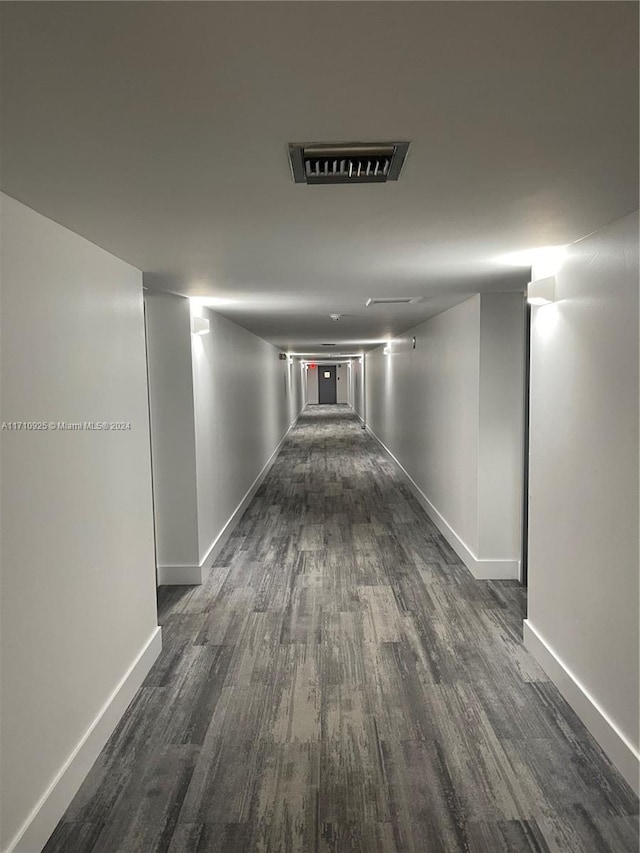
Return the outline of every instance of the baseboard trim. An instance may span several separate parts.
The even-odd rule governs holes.
[[[527,618],[524,623],[524,644],[560,691],[563,696],[592,734],[609,758],[638,796],[640,793],[640,754],[552,648]]]
[[[202,583],[206,572],[211,566],[231,535],[274,463],[287,437],[298,421],[302,413],[302,409],[291,424],[254,481],[237,506],[209,548],[199,566],[166,566],[158,567],[159,585],[197,585]]]
[[[158,566],[158,586],[163,585],[198,585],[202,583],[203,577],[203,566],[199,565],[175,566]]]
[[[476,579],[520,579],[520,560],[514,560],[478,558],[456,532],[432,503],[391,451],[367,424],[366,430],[378,443],[395,465],[411,489],[414,495],[427,514],[462,561]]]
[[[162,650],[161,628],[157,626],[89,728],[64,764],[19,831],[3,853],[34,853],[42,850],[91,768],[93,764]]]

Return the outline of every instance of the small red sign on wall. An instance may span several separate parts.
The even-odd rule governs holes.
[[[309,366],[310,369],[316,369],[317,367],[318,366],[314,363],[310,363]]]

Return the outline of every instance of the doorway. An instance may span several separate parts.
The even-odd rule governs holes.
[[[337,404],[337,398],[336,365],[320,365],[318,369],[319,404]]]

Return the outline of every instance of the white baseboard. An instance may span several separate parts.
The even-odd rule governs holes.
[[[275,461],[281,449],[291,430],[296,424],[302,412],[302,409],[291,424],[262,469],[210,547],[206,555],[199,566],[158,566],[158,585],[196,585],[201,584],[207,568],[211,566],[240,520]]]
[[[158,586],[163,585],[198,585],[202,583],[203,575],[203,566],[199,565],[175,566],[172,565],[168,566],[158,566]]]
[[[21,828],[3,853],[35,853],[42,850],[88,773],[161,651],[162,645],[161,628],[157,627],[99,713],[64,764]]]
[[[527,618],[524,622],[524,644],[547,674],[563,696],[595,738],[609,758],[636,793],[640,796],[640,754],[560,658]]]
[[[520,560],[515,560],[478,558],[445,519],[420,488],[395,456],[368,425],[366,430],[379,444],[393,462],[410,487],[414,495],[427,514],[462,561],[476,579],[520,579]]]

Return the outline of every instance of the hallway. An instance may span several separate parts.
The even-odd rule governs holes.
[[[346,405],[307,408],[287,439],[271,471],[201,587],[162,587],[159,596],[164,650],[45,849],[47,853],[106,853],[286,851],[360,851],[366,853],[465,851],[488,853],[527,851],[637,851],[637,799],[521,644],[525,596],[517,581],[475,581],[425,515],[387,457]]]

